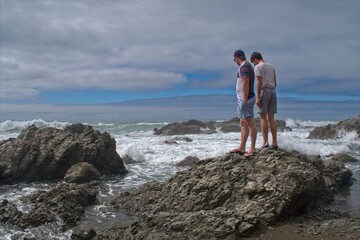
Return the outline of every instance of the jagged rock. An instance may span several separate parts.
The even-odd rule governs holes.
[[[66,182],[73,183],[82,183],[89,182],[93,180],[100,180],[101,175],[99,171],[92,165],[86,162],[82,162],[74,165],[66,172],[64,179]]]
[[[347,185],[352,182],[352,172],[344,166],[344,164],[340,162],[332,160],[327,160],[325,161],[324,162],[324,167],[322,170],[323,175],[325,180],[327,180],[325,182],[328,188],[335,193],[338,193],[342,187]]]
[[[89,226],[87,225],[83,225],[73,228],[72,231],[73,231],[71,237],[72,240],[89,240],[94,239],[95,235],[96,237],[96,232]]]
[[[165,126],[160,129],[155,128],[154,130],[154,134],[157,135],[174,135],[195,134],[199,134],[204,132],[210,129],[207,129],[207,125],[204,123],[200,121],[196,120],[189,120],[189,121],[181,123],[175,123],[169,124]]]
[[[126,155],[121,159],[125,162],[123,163],[130,164],[134,164],[139,163],[139,162],[135,160],[131,157],[127,155]]]
[[[175,137],[170,140],[175,141],[182,141],[189,142],[193,142],[193,140],[191,138],[187,137]]]
[[[269,149],[260,150],[254,157],[248,158],[234,154],[230,154],[220,157],[202,160],[189,169],[178,173],[166,182],[150,182],[130,192],[122,193],[110,203],[118,210],[137,213],[140,218],[136,223],[127,226],[117,225],[98,233],[97,239],[238,239],[252,232],[261,225],[266,225],[288,217],[307,212],[310,208],[331,200],[333,196],[332,186],[326,184],[325,178],[332,176],[338,187],[351,184],[349,173],[344,166],[339,164],[319,162],[317,157],[310,158],[294,151],[290,152],[282,150],[276,151]]]
[[[90,126],[86,126],[81,124],[73,124],[62,130],[54,128],[46,128],[40,129],[33,125],[22,131],[18,138],[6,140],[0,142],[0,183],[6,183],[22,181],[30,182],[35,181],[63,179],[64,175],[72,165],[81,162],[87,162],[93,165],[100,173],[105,175],[110,174],[125,173],[126,169],[121,158],[116,151],[116,144],[114,139],[107,133],[101,133]]]
[[[32,209],[27,212],[20,212],[15,205],[7,201],[3,201],[0,207],[0,220],[4,223],[12,225],[22,229],[30,227],[36,227],[45,224],[51,223],[55,224],[60,228],[65,230],[75,226],[77,221],[79,221],[84,212],[85,207],[95,203],[97,191],[96,189],[91,187],[91,185],[87,185],[80,187],[74,184],[66,183],[61,183],[49,191],[39,191],[23,199],[24,202],[32,203]]]
[[[225,133],[234,132],[240,132],[241,130],[239,123],[235,124],[227,125],[221,127],[220,130],[221,131]]]
[[[175,137],[169,140],[165,140],[164,143],[170,145],[174,145],[178,144],[178,141],[188,142],[192,142],[193,140],[187,137]]]
[[[343,153],[339,153],[337,154],[333,156],[332,156],[330,160],[338,161],[344,163],[356,162],[359,160],[347,154]]]
[[[179,143],[173,140],[167,140],[163,142],[168,145],[175,145]]]
[[[191,166],[198,162],[199,160],[200,162],[200,159],[196,157],[192,156],[189,156],[187,157],[183,160],[177,163],[176,166],[180,166],[184,167],[187,166]]]
[[[325,126],[321,127],[317,127],[313,129],[310,133],[308,137],[310,139],[334,139],[340,137],[342,132],[347,132],[356,131],[359,137],[360,135],[360,115],[355,116],[355,117],[341,121],[335,124],[329,124]]]
[[[190,120],[186,122],[174,123],[169,124],[159,129],[157,128],[154,129],[154,135],[174,135],[197,134],[212,134],[217,132],[217,129],[222,132],[240,132],[239,119],[234,117],[232,120],[219,122],[213,121],[207,122],[203,122],[196,120]],[[276,120],[278,129],[278,131],[291,131],[292,129],[286,126],[286,122],[281,120]],[[255,120],[258,130],[261,131],[260,125],[260,121],[257,117]]]

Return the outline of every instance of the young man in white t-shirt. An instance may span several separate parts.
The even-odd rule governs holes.
[[[256,103],[258,111],[260,115],[260,119],[263,138],[263,143],[262,148],[266,148],[270,146],[268,139],[268,121],[269,123],[272,136],[272,146],[274,149],[278,149],[277,138],[277,125],[274,116],[277,112],[276,77],[276,73],[274,67],[270,64],[265,61],[262,56],[259,52],[253,52],[251,56],[251,61],[255,66],[255,76],[257,80],[257,84]]]

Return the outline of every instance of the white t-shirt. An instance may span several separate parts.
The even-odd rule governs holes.
[[[275,68],[270,64],[266,62],[264,62],[255,66],[255,76],[261,76],[262,78],[262,88],[276,88],[275,81]]]

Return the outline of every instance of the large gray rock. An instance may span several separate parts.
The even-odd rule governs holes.
[[[82,226],[78,226],[73,229],[72,230],[71,240],[89,240],[93,239],[96,235],[96,232],[88,225],[80,225]]]
[[[197,157],[193,156],[187,156],[185,159],[177,163],[176,166],[180,166],[183,167],[188,166],[192,166],[201,160]]]
[[[259,226],[270,224],[287,217],[304,213],[312,207],[331,201],[334,193],[333,188],[351,184],[351,172],[345,169],[344,165],[329,162],[325,164],[316,157],[309,158],[296,152],[276,151],[266,149],[261,151],[253,157],[248,158],[234,154],[228,154],[221,157],[206,159],[195,164],[192,168],[178,173],[166,182],[150,182],[130,192],[123,193],[113,200],[112,204],[116,209],[137,213],[141,219],[132,225],[126,226],[120,224],[98,233],[97,239],[237,239],[252,232]]]
[[[325,182],[327,188],[335,193],[337,193],[341,190],[342,186],[349,185],[347,184],[352,182],[352,173],[349,169],[345,168],[344,164],[340,162],[332,160],[328,160],[324,161],[324,167],[322,170],[322,172]]]
[[[310,133],[308,137],[310,139],[332,139],[339,138],[343,132],[347,132],[356,131],[359,137],[360,135],[360,115],[355,116],[355,117],[341,121],[335,124],[329,124],[325,126],[321,127],[317,127],[313,129]]]
[[[91,185],[87,185],[80,187],[74,184],[65,183],[61,183],[49,191],[39,191],[23,199],[24,202],[31,203],[32,207],[28,212],[20,212],[14,204],[6,200],[4,200],[0,205],[0,221],[6,224],[15,226],[21,229],[25,229],[29,227],[37,227],[42,225],[51,223],[64,230],[69,229],[75,226],[76,222],[80,220],[84,212],[85,207],[95,203],[97,192],[96,188],[92,188]]]
[[[160,129],[156,128],[154,130],[154,134],[157,135],[178,135],[193,134],[208,133],[212,133],[216,130],[211,126],[206,125],[206,123],[196,120],[188,120],[190,121],[179,123],[172,123],[165,126]]]
[[[0,142],[0,183],[7,183],[11,182],[24,181],[28,182],[33,181],[62,179],[70,167],[79,162],[87,162],[91,164],[102,174],[112,174],[125,173],[126,169],[122,160],[116,151],[116,144],[114,139],[107,133],[101,133],[90,126],[86,126],[81,124],[74,124],[67,127],[63,130],[52,128],[46,128],[40,129],[33,125],[22,131],[18,138],[6,140]]]
[[[226,121],[217,122],[217,121],[204,122],[196,120],[190,120],[186,122],[174,123],[169,124],[159,129],[157,128],[154,129],[154,135],[174,135],[197,134],[212,134],[218,131],[227,133],[232,132],[240,132],[239,119],[234,117],[232,120]],[[278,131],[291,131],[292,129],[286,126],[286,122],[281,120],[276,120],[278,129]],[[260,125],[260,121],[257,117],[255,120],[257,127],[258,131],[261,131]]]
[[[353,163],[358,161],[359,160],[345,153],[338,153],[331,157],[331,161],[332,160],[344,163]]]
[[[82,183],[89,182],[93,180],[100,180],[101,175],[99,171],[92,165],[86,162],[81,162],[72,166],[66,173],[64,179],[66,182],[73,183]]]
[[[124,162],[124,163],[129,164],[133,164],[140,163],[140,162],[135,160],[131,157],[128,155],[123,156],[122,158]]]

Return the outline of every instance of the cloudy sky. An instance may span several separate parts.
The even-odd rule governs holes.
[[[236,67],[233,61],[233,51],[243,49],[248,57],[254,51],[260,51],[266,60],[274,65],[277,71],[279,96],[306,100],[337,101],[349,100],[360,102],[360,0],[305,0],[301,1],[273,0],[244,1],[240,0],[102,0],[0,0],[0,111],[8,112],[10,108],[21,110],[39,106],[110,103],[137,99],[216,94],[234,94]]]

